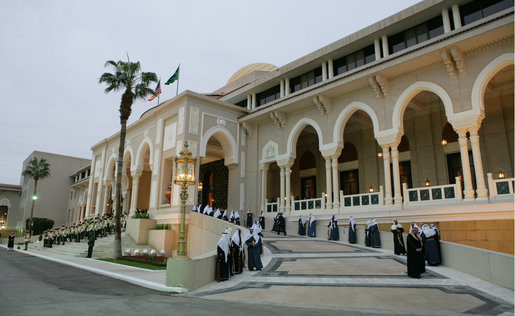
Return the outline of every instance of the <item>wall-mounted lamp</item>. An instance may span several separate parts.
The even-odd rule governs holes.
[[[500,179],[504,179],[505,177],[505,175],[503,171],[501,170],[499,170],[498,177]]]
[[[383,156],[382,152],[378,152],[377,155],[377,157],[382,158]]]
[[[431,186],[431,181],[427,178],[426,177],[425,186],[427,187]]]
[[[442,139],[441,141],[441,145],[445,147],[447,144],[448,143],[446,139]]]
[[[371,193],[375,192],[374,191],[374,190],[373,186],[370,186],[369,191]]]

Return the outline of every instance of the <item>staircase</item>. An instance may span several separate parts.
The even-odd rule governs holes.
[[[88,246],[87,239],[83,239],[80,243],[72,242],[66,242],[65,245],[56,245],[54,244],[52,248],[40,248],[39,253],[59,256],[78,257],[87,257]],[[105,237],[101,237],[96,240],[92,255],[93,258],[112,258],[114,249],[114,234]],[[136,249],[140,249],[142,254],[146,248],[149,252],[153,247],[149,245],[137,245],[124,231],[121,236],[122,242],[122,255],[126,249],[131,249],[132,252]],[[36,243],[33,243],[28,247],[33,249],[36,247]],[[155,249],[159,252],[161,250]]]

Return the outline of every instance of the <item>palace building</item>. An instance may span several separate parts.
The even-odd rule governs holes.
[[[440,228],[443,240],[496,251],[513,254],[514,182],[514,15],[513,0],[426,0],[281,67],[265,63],[251,64],[235,72],[223,87],[209,94],[186,91],[145,112],[139,120],[128,126],[122,173],[122,210],[132,213],[145,208],[156,223],[178,225],[180,218],[180,187],[173,184],[175,173],[174,159],[188,142],[190,151],[198,158],[195,172],[199,185],[189,187],[188,209],[199,204],[242,211],[252,210],[255,217],[263,210],[268,220],[281,211],[288,217],[288,226],[295,226],[299,215],[314,214],[321,224],[335,214],[344,225],[351,215],[361,224],[374,217],[381,224],[380,228],[388,233],[393,218],[401,222],[434,223]],[[80,198],[81,204],[69,218],[81,219],[111,212],[119,135],[114,134],[94,145],[87,193],[84,184]]]

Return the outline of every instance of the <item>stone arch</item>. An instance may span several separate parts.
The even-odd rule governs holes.
[[[207,145],[210,138],[213,137],[221,144],[224,152],[224,165],[238,164],[238,153],[236,141],[229,131],[225,128],[220,126],[216,126],[209,129],[203,136],[201,140],[199,156],[205,157],[206,155]]]
[[[506,53],[499,56],[493,60],[486,66],[482,70],[478,75],[473,85],[471,96],[472,111],[476,114],[484,115],[484,100],[483,96],[486,88],[491,79],[500,71],[507,66],[515,64],[514,63],[513,53]]]
[[[138,152],[136,161],[132,162],[132,164],[135,168],[136,169],[143,169],[144,158],[145,150],[148,148],[150,156],[149,161],[150,168],[153,169],[153,147],[152,142],[147,136],[140,145],[138,149]]]
[[[292,129],[290,133],[288,138],[287,145],[286,155],[290,157],[296,157],[296,151],[292,149],[296,144],[299,136],[302,131],[305,127],[309,125],[313,127],[317,133],[319,143],[320,151],[324,143],[323,140],[323,135],[321,130],[318,124],[313,120],[309,118],[303,118],[297,122]]]
[[[123,166],[122,166],[124,169],[127,168],[127,163],[129,156],[131,160],[131,164],[132,165],[128,166],[130,170],[134,169],[134,151],[132,147],[131,146],[127,146],[129,147],[126,147],[123,156]]]
[[[351,103],[342,111],[340,113],[335,123],[335,127],[333,133],[333,139],[338,147],[343,147],[344,134],[344,130],[347,123],[350,118],[356,111],[361,110],[368,114],[372,122],[375,137],[377,137],[379,132],[379,125],[377,116],[374,110],[368,105],[364,103],[355,101]]]
[[[107,166],[105,174],[105,179],[108,180],[114,181],[116,176],[116,159],[114,155],[111,155],[111,156],[108,160]],[[111,169],[112,171],[113,167],[115,168],[114,174],[115,175],[111,174]]]
[[[435,94],[439,97],[442,102],[444,106],[446,115],[449,122],[454,116],[454,111],[452,106],[452,102],[449,96],[445,90],[441,87],[433,82],[423,81],[417,81],[404,90],[400,95],[397,100],[393,111],[392,118],[392,122],[393,130],[398,133],[403,134],[403,119],[404,113],[408,105],[413,98],[419,93],[423,91],[427,91],[431,92]]]

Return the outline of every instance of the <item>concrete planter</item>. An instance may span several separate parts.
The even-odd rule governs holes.
[[[177,248],[177,241],[174,237],[174,230],[149,230],[148,237],[148,244],[150,245],[158,251],[165,250],[165,254],[168,258],[172,256],[172,252]]]
[[[127,224],[126,231],[129,236],[138,244],[148,244],[148,240],[149,230],[153,229],[156,225],[156,221],[151,219],[128,219]]]

